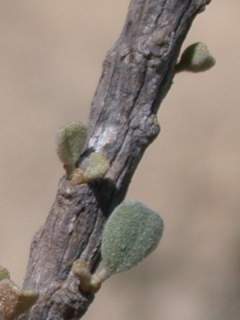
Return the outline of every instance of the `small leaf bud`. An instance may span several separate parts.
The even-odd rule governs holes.
[[[90,155],[86,169],[84,172],[84,177],[86,181],[92,181],[103,177],[109,168],[109,162],[104,154],[100,152],[95,152]]]
[[[1,266],[0,267],[0,281],[4,280],[5,279],[10,279],[10,275],[9,271],[5,268]]]
[[[90,156],[89,158],[84,165],[85,169],[79,168],[75,169],[72,174],[71,179],[71,183],[74,185],[88,183],[98,179],[104,178],[103,177],[109,168],[109,162],[104,154],[100,152],[93,152]]]
[[[206,44],[199,42],[194,44],[193,44],[186,48],[182,54],[182,55],[179,62],[176,66],[176,72],[186,71],[198,73],[196,72],[202,72],[208,70],[214,66],[216,62],[215,58],[211,55],[208,48]]]
[[[69,178],[74,169],[79,158],[83,148],[86,141],[87,133],[87,129],[82,123],[78,122],[74,122],[59,130],[57,137],[57,153],[60,160],[63,164],[67,174]]]

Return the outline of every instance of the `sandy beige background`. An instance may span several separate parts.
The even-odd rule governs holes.
[[[148,150],[132,182],[128,197],[140,200],[162,213],[166,227],[164,237],[158,250],[133,271],[116,276],[105,285],[84,319],[139,320],[180,320],[238,320],[240,315],[240,177],[239,112],[240,48],[239,40],[240,16],[240,5],[238,0],[215,0],[205,13],[198,17],[185,44],[201,40],[207,43],[217,60],[217,66],[208,73],[199,75],[183,74],[176,77],[171,91],[163,104],[159,114],[162,131],[160,136]],[[55,195],[57,182],[62,170],[55,153],[54,136],[60,126],[75,119],[87,120],[90,102],[100,74],[102,61],[106,52],[121,31],[129,0],[76,1],[58,0],[16,0],[8,1],[0,0],[0,143],[1,147],[0,166],[0,264],[7,266],[18,283],[22,282],[26,265],[30,241],[34,233],[44,221]]]

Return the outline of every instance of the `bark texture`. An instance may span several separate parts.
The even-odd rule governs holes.
[[[113,209],[124,198],[132,176],[146,148],[156,137],[160,130],[156,115],[159,106],[171,86],[176,62],[183,41],[196,15],[204,9],[209,0],[132,0],[130,4],[127,18],[121,35],[107,55],[104,62],[102,74],[92,104],[89,125],[88,139],[79,164],[87,158],[92,151],[103,151],[107,156],[110,162],[110,168],[103,180],[88,185],[72,186],[64,177],[60,180],[55,201],[45,224],[35,236],[32,243],[28,268],[23,288],[39,291],[40,298],[29,314],[22,316],[23,320],[77,320],[84,314],[95,296],[81,293],[79,287],[79,280],[70,272],[73,262],[79,258],[86,259],[90,264],[93,271],[98,264],[101,256],[99,252],[102,229],[106,220]]]

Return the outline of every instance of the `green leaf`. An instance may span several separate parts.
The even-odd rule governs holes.
[[[128,270],[137,264],[153,251],[157,246],[162,236],[163,230],[163,221],[159,215],[139,202],[127,201],[116,207],[106,224],[104,229],[101,249],[103,266],[107,271],[108,275]]]
[[[68,170],[68,174],[71,174],[71,172],[75,167],[77,161],[78,161],[86,140],[87,134],[87,129],[82,123],[78,122],[74,122],[59,130],[57,137],[57,153],[61,161],[65,166]]]
[[[185,49],[182,55],[179,63],[177,64],[176,69],[177,72],[183,71],[198,72],[202,72],[208,70],[214,66],[216,62],[214,57],[210,54],[209,50],[206,44],[199,42],[191,45]]]

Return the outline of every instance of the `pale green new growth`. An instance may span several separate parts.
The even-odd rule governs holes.
[[[208,70],[214,66],[216,62],[214,58],[210,53],[206,44],[199,42],[194,44],[193,44],[186,48],[182,54],[180,61],[176,66],[176,72],[186,71],[195,72],[202,72]]]
[[[6,279],[10,279],[10,275],[9,271],[5,268],[1,266],[0,267],[0,281]]]
[[[78,161],[86,140],[87,134],[87,129],[81,122],[75,122],[70,124],[59,130],[57,137],[57,153],[66,170],[68,176],[70,176],[76,165],[77,161]]]
[[[98,179],[103,177],[109,168],[109,162],[103,153],[99,152],[95,152],[90,155],[87,167],[85,171],[84,172],[84,176],[87,181],[90,181]]]
[[[98,179],[103,178],[103,177],[109,168],[109,162],[105,155],[103,153],[99,152],[93,152],[83,166],[84,169],[80,168],[75,169],[72,173],[71,177],[71,181],[73,185],[88,183]]]
[[[134,266],[154,250],[162,236],[163,230],[163,222],[160,216],[156,213],[148,208],[140,202],[126,201],[121,204],[115,209],[107,222],[103,232],[103,236],[101,249],[103,270],[99,272],[103,274],[102,278],[106,278],[115,273],[126,271]]]

